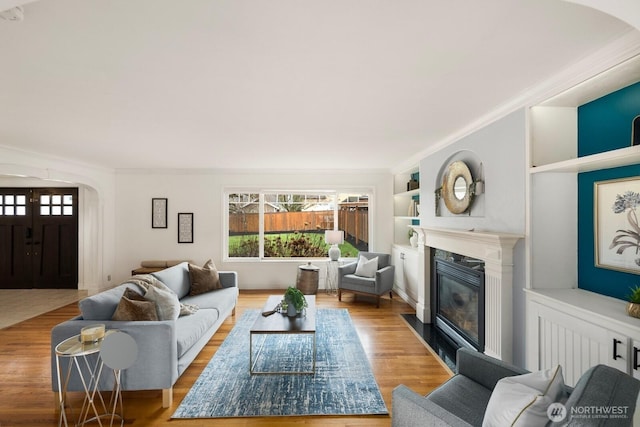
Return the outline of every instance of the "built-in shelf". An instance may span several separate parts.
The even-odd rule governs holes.
[[[405,191],[393,194],[396,196],[405,196],[409,197],[420,194],[420,190],[419,188],[408,191]]]
[[[413,251],[417,252],[418,250],[418,249],[413,247],[409,244],[399,244],[397,243],[393,246],[404,251]]]
[[[596,171],[640,164],[640,146],[629,146],[600,153],[579,157],[578,113],[581,106],[637,82],[640,77],[640,55],[529,109],[529,148],[530,157],[528,198],[526,290],[526,367],[530,370],[546,369],[557,364],[562,365],[566,383],[572,386],[587,369],[597,364],[608,364],[640,378],[640,371],[632,370],[628,361],[632,351],[640,353],[640,321],[626,315],[624,301],[580,289],[577,266],[579,253],[578,216],[579,173]]]
[[[393,190],[394,235],[393,242],[396,245],[404,245],[409,247],[409,227],[420,224],[418,204],[420,203],[420,188],[407,190],[409,181],[413,180],[417,180],[419,186],[419,170],[418,165],[404,172],[394,175]]]
[[[530,168],[530,174],[555,172],[576,173],[585,172],[616,167],[632,165],[640,163],[640,146],[633,146],[624,148],[582,157]]]

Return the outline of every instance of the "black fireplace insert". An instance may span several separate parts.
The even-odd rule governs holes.
[[[485,323],[484,314],[485,309],[484,292],[484,261],[440,250],[434,250],[432,258],[432,302],[433,324],[452,339],[456,344],[484,351],[485,332],[484,327]]]

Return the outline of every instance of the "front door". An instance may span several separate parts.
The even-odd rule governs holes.
[[[0,288],[63,288],[76,289],[78,280],[78,188],[0,188]]]

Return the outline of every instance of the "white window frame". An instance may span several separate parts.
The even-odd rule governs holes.
[[[329,190],[308,188],[298,189],[268,188],[244,187],[240,188],[230,187],[224,189],[222,193],[222,199],[223,218],[221,234],[223,261],[228,262],[271,262],[294,261],[299,262],[303,260],[325,259],[322,257],[306,258],[302,257],[264,257],[264,210],[265,194],[272,194],[276,193],[285,194],[308,194],[312,195],[327,194],[336,196],[336,201],[338,195],[346,193],[368,195],[368,233],[369,239],[368,246],[370,251],[373,246],[373,239],[374,207],[375,197],[374,188],[368,187],[336,187]],[[257,257],[229,257],[229,194],[258,194],[259,198],[258,204],[259,222],[258,240],[259,242],[259,253]],[[338,228],[338,202],[334,207],[334,229]]]

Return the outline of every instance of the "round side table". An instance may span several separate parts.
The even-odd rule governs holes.
[[[58,426],[68,427],[68,419],[65,408],[67,401],[68,386],[72,371],[76,370],[82,383],[85,395],[76,425],[82,426],[89,422],[97,420],[101,426],[100,419],[107,416],[111,418],[111,425],[113,425],[114,417],[118,416],[121,420],[121,426],[124,422],[123,413],[116,414],[116,406],[119,401],[122,410],[120,379],[121,369],[125,369],[131,365],[137,355],[137,347],[131,336],[116,330],[107,330],[103,339],[95,342],[81,342],[80,335],[73,336],[61,342],[55,347],[56,363],[58,374],[59,406],[60,414]],[[115,380],[114,388],[108,407],[98,389],[100,376],[105,365],[113,369]],[[116,349],[123,341],[115,337],[128,336],[127,347],[120,353],[125,355],[125,360],[111,355],[117,353],[120,349]],[[65,370],[63,366],[63,359],[68,359]],[[130,346],[135,346],[135,352]],[[105,354],[106,358],[109,363],[105,363]],[[132,360],[129,355],[134,354]],[[107,349],[107,353],[103,353]]]

